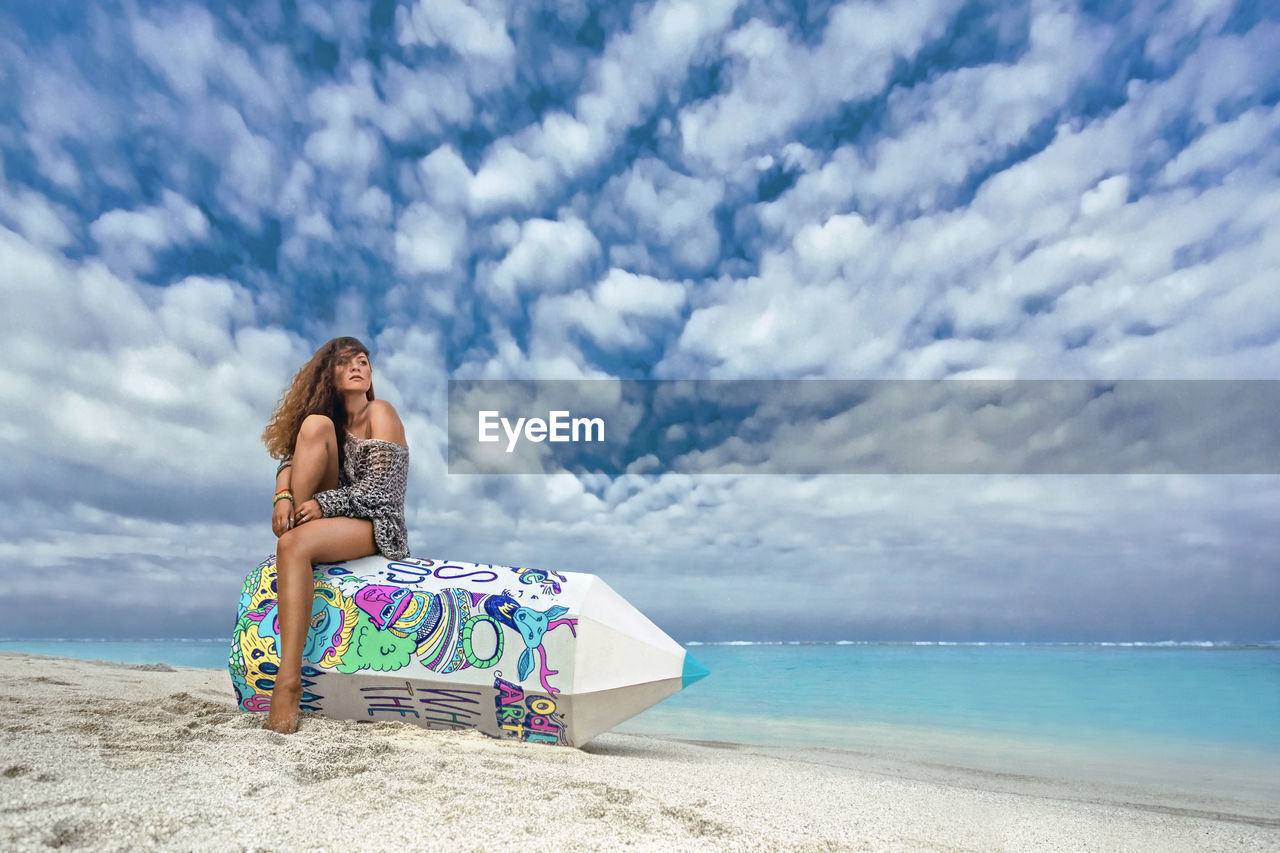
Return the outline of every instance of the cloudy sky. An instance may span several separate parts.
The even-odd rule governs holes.
[[[414,555],[596,572],[679,639],[1280,639],[1280,477],[1268,475],[465,476],[447,473],[448,379],[1280,379],[1280,17],[1268,3],[1175,0],[1160,3],[788,2],[781,0],[659,0],[641,3],[300,0],[285,4],[48,2],[0,8],[0,470],[0,636],[216,637],[230,633],[242,576],[275,547],[269,526],[273,465],[257,437],[288,377],[323,340],[359,335],[374,349],[375,389],[402,413],[412,452],[408,516]]]

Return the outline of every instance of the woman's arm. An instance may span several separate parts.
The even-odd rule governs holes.
[[[276,476],[276,494],[283,490],[289,490],[291,482],[291,463],[280,468],[279,469]]]
[[[347,486],[317,493],[314,497],[325,517],[343,516],[372,519],[389,509],[402,509],[407,481],[408,455],[403,425],[393,407],[384,401],[374,401],[371,405],[371,439],[377,440],[378,444],[362,449],[367,455],[365,469],[359,481]]]
[[[395,443],[407,448],[407,444],[403,425],[392,405],[386,401],[378,400],[370,403],[371,437]]]
[[[273,531],[278,537],[292,527],[292,523],[294,511],[294,502],[291,497],[275,501],[273,498],[272,527]],[[291,482],[291,458],[287,457],[279,463],[276,478],[275,496],[279,495],[281,491],[289,491]]]

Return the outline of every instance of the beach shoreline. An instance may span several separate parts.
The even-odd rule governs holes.
[[[1280,849],[1280,806],[1134,787],[1083,785],[1079,782],[910,761],[866,753],[607,733],[580,749],[496,741],[473,732],[430,731],[394,722],[360,724],[305,714],[299,733],[289,738],[259,729],[261,718],[236,709],[226,671],[155,665],[132,665],[0,652],[0,838],[7,850],[37,850],[49,847],[242,850],[444,848],[485,849],[516,844],[597,849],[629,844],[644,849],[1161,850]]]
[[[1280,770],[1260,756],[1249,756],[1248,764],[1232,765],[1225,761],[1207,762],[1200,756],[1189,758],[1175,749],[1159,760],[1135,758],[1132,754],[1108,755],[1097,746],[1085,750],[1076,745],[1059,745],[1060,754],[1049,760],[1044,743],[1029,751],[1026,740],[1006,740],[990,736],[980,737],[981,751],[972,747],[973,733],[950,733],[957,741],[946,746],[946,736],[902,726],[893,728],[892,736],[878,737],[885,727],[849,725],[848,745],[841,747],[793,742],[776,745],[678,737],[667,732],[646,731],[628,721],[615,733],[731,750],[790,761],[846,768],[863,773],[989,791],[1092,803],[1109,803],[1172,813],[1202,814],[1228,820],[1280,821]],[[920,734],[920,741],[909,745],[910,734]]]

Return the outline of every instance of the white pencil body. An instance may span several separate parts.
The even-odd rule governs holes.
[[[391,560],[377,556],[317,567],[312,622],[304,654],[304,708],[337,718],[365,721],[396,719],[432,728],[475,729],[494,737],[577,746],[703,677],[707,672],[668,636],[594,575],[426,559]],[[278,660],[274,559],[269,558],[245,579],[232,646],[230,670],[240,707],[251,712],[268,708]]]

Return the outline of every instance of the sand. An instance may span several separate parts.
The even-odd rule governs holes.
[[[304,714],[299,733],[287,737],[259,729],[261,717],[236,710],[226,672],[163,666],[139,667],[0,652],[0,848],[25,851],[57,847],[99,850],[379,850],[612,849],[623,845],[646,850],[1280,850],[1280,807],[1232,811],[1230,801],[1161,802],[1158,791],[1106,791],[1078,784],[860,759],[849,754],[690,742],[610,733],[579,750],[492,740],[478,734],[430,731],[398,723],[359,724]]]

